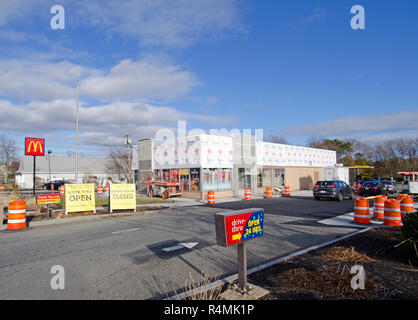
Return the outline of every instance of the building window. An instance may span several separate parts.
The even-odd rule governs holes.
[[[203,191],[216,190],[232,190],[232,170],[229,168],[224,169],[224,168],[215,169],[205,168],[203,171],[203,185],[202,187]]]
[[[228,168],[224,169],[218,169],[218,183],[217,190],[231,190],[232,188],[232,169]]]
[[[251,188],[251,174],[250,169],[242,168],[238,168],[238,179],[239,189]]]
[[[284,170],[286,169],[282,168],[274,168],[273,171],[273,186],[282,186],[286,185],[284,183]]]
[[[203,191],[216,190],[217,190],[218,174],[218,170],[216,169],[212,169],[207,168],[203,169],[203,187],[202,185]]]
[[[200,168],[192,168],[190,169],[191,185],[191,190],[194,191],[200,191]]]

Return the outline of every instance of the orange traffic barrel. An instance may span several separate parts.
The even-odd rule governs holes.
[[[19,230],[26,229],[26,204],[24,200],[22,199],[17,199],[19,200],[14,200],[9,202],[7,231],[8,230]]]
[[[370,224],[371,222],[370,214],[369,209],[369,200],[365,198],[356,198],[355,200],[354,213],[354,222],[357,223],[366,224]]]
[[[387,198],[385,197],[387,196],[379,196],[374,199],[374,204],[373,217],[379,219],[383,219],[384,217],[384,204]]]
[[[404,197],[400,202],[400,208],[401,216],[402,218],[406,217],[407,214],[410,214],[414,212],[413,198],[412,198],[408,196],[406,197]]]
[[[284,186],[284,192],[283,196],[288,197],[290,197],[290,186]]]
[[[353,187],[355,193],[358,194],[359,192],[359,185],[358,184],[354,184]]]
[[[109,192],[110,188],[109,184],[108,186],[107,184],[105,187],[105,192]]]
[[[398,194],[397,200],[399,201],[401,201],[405,198],[410,196],[407,194],[401,194],[399,196]]]
[[[60,191],[60,195],[64,195],[65,191],[65,185],[61,185],[59,189]]]
[[[246,188],[245,191],[245,195],[244,199],[247,200],[251,200],[251,190],[250,188]]]
[[[213,190],[209,190],[211,191],[208,191],[208,195],[207,196],[208,200],[208,204],[215,204],[215,192]]]
[[[402,226],[400,207],[400,202],[394,199],[388,199],[385,201],[384,214],[384,225],[393,226]]]
[[[272,198],[272,187],[266,187],[266,198],[270,198],[268,199]]]
[[[100,185],[97,187],[97,191],[98,195],[102,195],[103,193],[103,187],[104,186]]]

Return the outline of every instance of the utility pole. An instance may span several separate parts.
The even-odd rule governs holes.
[[[79,134],[79,80],[80,76],[79,75],[76,81],[76,132],[75,151],[75,182],[77,185],[78,181],[78,154]]]
[[[125,137],[126,137],[125,144],[127,145],[128,149],[128,163],[129,171],[132,175],[133,179],[132,183],[134,183],[134,175],[132,171],[132,149],[131,140],[129,138],[129,134],[126,134]]]
[[[51,184],[51,168],[50,159],[52,151],[53,150],[48,150],[48,161],[49,177],[49,181]]]

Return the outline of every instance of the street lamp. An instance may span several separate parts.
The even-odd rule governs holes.
[[[51,180],[51,172],[50,157],[52,156],[50,156],[52,152],[52,150],[48,150],[48,161],[49,175],[49,179],[50,185],[52,185]]]

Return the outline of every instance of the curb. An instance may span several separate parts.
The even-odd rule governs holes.
[[[269,267],[282,262],[296,256],[298,256],[308,252],[334,243],[351,237],[356,235],[373,229],[373,227],[367,227],[367,228],[353,232],[348,234],[329,241],[300,250],[285,256],[268,262],[258,266],[252,268],[247,271],[247,276],[253,273]],[[238,274],[234,274],[224,278],[200,287],[163,299],[164,300],[178,300],[185,299],[195,294],[199,294],[211,289],[222,286],[238,279]]]
[[[115,213],[100,214],[84,216],[80,216],[64,218],[45,220],[39,221],[27,222],[27,224],[30,229],[35,226],[46,226],[50,225],[67,223],[76,222],[81,222],[103,218],[115,216],[122,216],[127,215],[125,216],[138,215],[145,215],[144,211],[136,212],[132,211],[125,212]],[[8,228],[7,227],[7,221],[6,224],[0,224],[0,230],[4,229]]]

